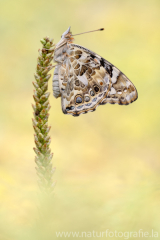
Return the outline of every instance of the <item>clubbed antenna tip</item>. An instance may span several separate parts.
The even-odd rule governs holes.
[[[75,36],[88,33],[97,31],[101,31],[105,29],[103,28],[101,28],[96,30],[90,31],[85,32],[72,35],[73,36]]]

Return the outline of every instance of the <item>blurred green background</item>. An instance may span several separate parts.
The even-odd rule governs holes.
[[[112,231],[137,231],[142,228],[145,232],[160,231],[160,165],[159,128],[160,117],[159,104],[160,96],[160,0],[98,0],[58,0],[39,1],[35,0],[0,0],[0,38],[1,42],[0,73],[0,154],[0,240],[21,239],[55,239],[55,231],[104,231],[108,229]],[[34,81],[33,73],[35,72],[38,50],[41,46],[40,39],[47,35],[54,38],[55,43],[59,42],[61,34],[70,26],[73,34],[104,27],[105,31],[88,34],[75,37],[75,42],[94,51],[112,63],[128,76],[137,88],[139,96],[137,101],[128,106],[108,105],[98,107],[96,111],[76,118],[62,113],[60,99],[50,98],[51,106],[49,123],[52,127],[50,132],[52,139],[51,148],[54,153],[53,164],[57,169],[54,177],[57,182],[51,208],[48,206],[48,212],[41,222],[37,208],[37,179],[35,168],[33,146],[32,110],[31,106],[33,91],[32,81]],[[50,79],[49,89],[52,93],[52,84]]]

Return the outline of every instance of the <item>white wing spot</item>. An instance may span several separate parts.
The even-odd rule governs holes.
[[[126,96],[126,100],[129,102],[131,99],[132,95],[130,94]]]
[[[112,82],[113,84],[117,82],[117,78],[120,72],[117,68],[113,67],[112,74],[113,74],[111,80],[112,78]]]
[[[109,84],[109,78],[107,74],[104,78],[104,81],[107,83],[105,84]]]
[[[83,76],[77,76],[77,77],[79,80],[80,81],[86,86],[88,86],[88,81],[85,75],[81,75]]]
[[[116,93],[116,91],[112,86],[110,93],[111,95]]]
[[[127,79],[126,83],[126,87],[129,88],[130,84],[131,85],[129,81]]]

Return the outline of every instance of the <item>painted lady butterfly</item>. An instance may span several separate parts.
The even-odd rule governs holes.
[[[132,83],[122,72],[109,62],[100,56],[93,52],[79,45],[73,43],[74,39],[69,27],[67,31],[62,34],[61,39],[56,46],[54,54],[54,61],[58,63],[55,68],[54,72],[53,81],[53,94],[56,98],[61,97],[62,108],[63,114],[70,114],[74,116],[78,116],[83,113],[94,111],[98,105],[102,105],[107,103],[114,104],[127,105],[131,103],[136,100],[138,96],[137,91],[135,87]]]

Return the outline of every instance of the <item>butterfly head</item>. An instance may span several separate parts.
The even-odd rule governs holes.
[[[72,34],[70,30],[71,27],[70,27],[62,34],[61,38],[63,39],[66,38],[71,38]]]
[[[56,45],[56,49],[60,48],[62,46],[67,43],[72,43],[74,39],[72,36],[72,34],[70,30],[71,27],[70,27],[62,34],[61,39]]]

